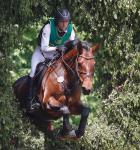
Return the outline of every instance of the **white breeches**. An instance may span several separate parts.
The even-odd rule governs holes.
[[[31,76],[29,77],[34,77],[37,65],[41,62],[45,61],[45,59],[42,54],[40,50],[40,47],[37,47],[34,52],[32,56],[31,63],[31,70],[29,75]],[[45,53],[44,54],[45,56]]]

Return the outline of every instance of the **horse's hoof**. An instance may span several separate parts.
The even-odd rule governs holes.
[[[75,131],[76,130],[72,130],[67,133],[67,134],[59,136],[58,139],[61,140],[76,140],[81,139],[77,137]]]
[[[73,130],[69,132],[68,138],[71,140],[77,140],[81,138],[77,137],[75,130]]]
[[[76,135],[75,130],[71,130],[68,134],[69,137],[76,137]]]
[[[59,135],[58,140],[63,141],[68,139],[67,136],[60,136]]]

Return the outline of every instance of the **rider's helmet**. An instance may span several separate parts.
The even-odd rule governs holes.
[[[66,9],[57,9],[56,13],[55,13],[54,17],[56,24],[60,21],[70,21],[71,18],[70,15],[69,11]]]

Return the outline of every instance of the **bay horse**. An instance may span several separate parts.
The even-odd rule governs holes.
[[[40,114],[44,116],[48,119],[49,125],[48,123],[49,128],[47,129],[52,130],[51,121],[52,120],[58,119],[62,117],[63,117],[63,126],[60,133],[60,138],[63,139],[68,138],[72,138],[77,139],[84,135],[85,130],[87,122],[87,120],[90,110],[90,108],[86,106],[82,103],[80,99],[82,91],[85,94],[89,94],[92,90],[92,85],[94,70],[95,61],[93,56],[95,51],[99,48],[99,44],[94,45],[93,47],[89,47],[87,44],[82,42],[78,40],[75,40],[65,45],[69,48],[69,45],[73,45],[73,48],[69,50],[66,54],[62,55],[54,64],[49,67],[48,67],[43,76],[43,78],[41,82],[41,85],[37,93],[38,98],[41,104]],[[80,123],[79,124],[78,129],[74,130],[72,130],[70,125],[69,118],[70,115],[81,115]],[[27,94],[22,91],[26,91],[24,86],[24,90],[15,84],[13,87],[15,95],[19,99]],[[27,82],[26,84],[26,90],[28,89]],[[21,90],[23,94],[21,94]]]

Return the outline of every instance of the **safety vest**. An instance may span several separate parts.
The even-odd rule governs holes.
[[[69,41],[70,35],[71,37],[72,28],[72,24],[70,23],[68,24],[67,31],[63,36],[59,36],[58,33],[55,23],[54,18],[53,18],[48,21],[50,21],[51,31],[49,45],[52,46],[56,46],[63,45],[68,39]]]

